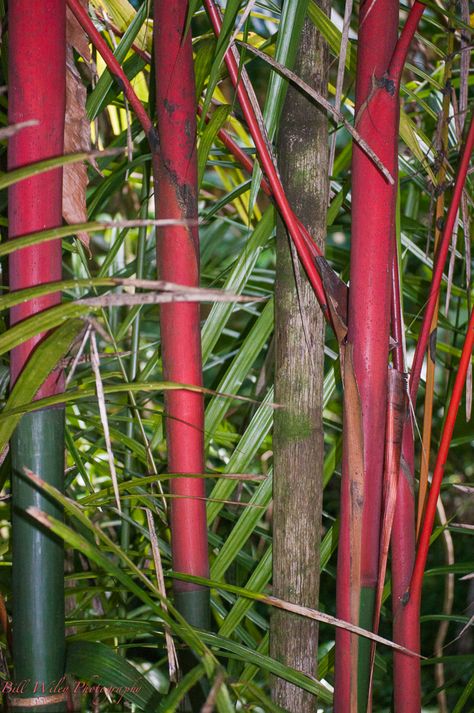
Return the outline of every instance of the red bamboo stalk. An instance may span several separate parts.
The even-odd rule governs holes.
[[[403,439],[402,458],[393,531],[392,552],[392,580],[393,632],[395,641],[415,651],[419,651],[420,643],[419,622],[415,617],[416,607],[410,606],[407,611],[407,593],[414,570],[416,541],[415,522],[414,465],[414,437],[412,420],[410,416],[406,421]],[[430,327],[439,294],[443,273],[455,220],[467,174],[468,167],[474,144],[474,122],[472,117],[457,174],[453,195],[437,253],[429,297],[422,324],[411,371],[410,382],[410,399],[414,408],[420,380],[421,368],[429,337]],[[418,662],[394,652],[394,696],[395,712],[418,713],[421,695],[420,667]]]
[[[395,625],[396,642],[408,647],[415,652],[420,652],[420,612],[423,578],[436,511],[436,507],[453,432],[471,358],[474,342],[474,309],[471,314],[467,333],[447,413],[424,516],[415,563],[408,561],[403,569],[407,571],[409,567],[413,573],[411,581],[401,596],[395,614],[397,618]],[[395,658],[395,712],[400,713],[419,713],[421,696],[420,677],[420,664],[418,659],[397,654]],[[410,553],[410,549],[406,547],[400,551]],[[414,519],[414,506],[411,513]]]
[[[64,556],[62,544],[38,527],[26,515],[29,506],[34,505],[58,518],[62,516],[61,510],[24,481],[24,469],[28,467],[57,488],[62,488],[64,476],[64,409],[60,406],[24,415],[11,440],[12,474],[12,523],[13,659],[17,680],[56,681],[64,674]],[[37,125],[22,130],[10,138],[8,148],[8,169],[13,170],[29,164],[62,155],[64,145],[66,46],[65,3],[61,0],[45,0],[35,3],[25,0],[16,0],[8,6],[8,62],[9,124],[35,119]],[[26,234],[57,227],[62,224],[62,169],[58,168],[19,182],[8,189],[9,238],[14,240]],[[60,280],[62,275],[61,239],[17,250],[9,255],[9,283],[11,292]],[[62,298],[59,291],[14,306],[10,312],[10,324],[16,324],[59,303]],[[12,350],[10,364],[11,384],[15,383],[44,334],[39,334]],[[36,399],[55,395],[63,390],[63,373],[59,369],[49,376],[36,394]],[[20,692],[10,696],[10,705],[19,711],[30,710],[21,700],[25,694]],[[47,710],[64,710],[64,702],[54,706],[46,698]]]
[[[410,378],[410,396],[413,404],[415,404],[419,384],[422,365],[429,338],[431,324],[436,306],[442,280],[443,272],[460,203],[474,146],[474,113],[471,118],[467,135],[457,173],[452,197],[441,238],[434,268],[430,291],[416,348]]]
[[[387,390],[387,372],[390,326],[390,268],[392,261],[395,224],[396,189],[388,183],[373,163],[358,146],[354,144],[352,168],[352,224],[349,308],[347,341],[353,345],[355,375],[360,395],[364,441],[364,489],[371,496],[364,502],[361,553],[361,576],[363,620],[358,620],[369,629],[372,625],[374,597],[378,571],[382,486]],[[393,176],[397,175],[398,92],[389,85],[378,85],[386,74],[397,41],[398,19],[398,1],[382,0],[374,4],[367,0],[361,7],[360,11],[356,98],[356,127]],[[344,457],[341,499],[341,524],[338,557],[336,608],[338,618],[352,621],[352,600],[355,595],[351,578],[349,546],[354,546],[352,529],[350,500],[352,496],[349,480],[349,460]],[[346,631],[340,630],[336,633],[335,691],[335,713],[346,713],[354,710],[351,697],[355,677],[352,638]],[[366,681],[359,687],[359,710],[366,709],[370,647],[359,644],[359,662],[365,657]]]
[[[415,563],[410,588],[410,600],[416,600],[420,603],[423,577],[436,511],[437,501],[440,493],[441,485],[459,407],[461,401],[467,373],[471,358],[474,342],[474,310],[472,310],[466,336],[444,425],[428,498],[419,539]]]
[[[226,54],[224,59],[250,132],[263,170],[265,173],[276,203],[297,251],[299,257],[320,304],[325,306],[326,302],[320,276],[315,265],[312,253],[301,234],[297,219],[290,206],[264,138],[247,91],[241,80],[241,70],[231,48]],[[218,36],[221,28],[221,20],[219,12],[213,0],[203,0],[216,36]]]
[[[65,43],[57,39],[65,37],[64,12],[60,0],[43,3],[44,8],[32,22],[28,0],[16,0],[9,12],[9,75],[16,78],[9,88],[9,122],[13,124],[25,120],[36,120],[39,125],[23,129],[9,139],[8,170],[63,154],[65,99]],[[14,238],[40,230],[56,227],[62,223],[62,169],[58,168],[20,182],[9,187],[9,237]],[[16,291],[47,282],[60,281],[62,274],[61,239],[22,249],[11,254],[9,258],[10,290]],[[56,292],[15,306],[10,313],[11,325],[19,322],[60,302],[60,293]],[[13,349],[11,357],[11,374],[13,383],[23,368],[29,356],[44,335],[38,335]],[[37,394],[37,398],[51,395],[61,390],[56,374],[50,376]],[[45,46],[49,50],[44,57]]]
[[[188,286],[199,286],[199,239],[197,226],[197,173],[195,88],[191,31],[184,37],[188,5],[187,0],[171,3],[166,0],[158,0],[154,6],[154,40],[156,63],[156,110],[160,151],[154,160],[156,215],[158,219],[171,218],[191,220],[193,224],[157,229],[157,263],[161,279]],[[209,576],[204,479],[174,478],[171,482],[172,493],[178,497],[172,501],[171,520],[173,568],[178,571],[204,577]],[[200,327],[200,311],[198,303],[175,303],[161,306],[160,314],[163,368],[165,380],[202,386]],[[202,393],[177,390],[167,394],[165,403],[169,472],[182,474],[204,472],[204,409]],[[189,621],[205,627],[207,591],[194,584],[175,581],[175,591],[178,605]]]

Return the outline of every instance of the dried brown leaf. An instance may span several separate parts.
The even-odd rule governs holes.
[[[391,367],[388,372],[387,417],[385,439],[385,446],[383,494],[383,510],[377,586],[376,591],[373,630],[378,631],[382,602],[385,577],[387,566],[391,535],[395,511],[401,455],[403,430],[407,415],[408,398],[407,381],[407,375]],[[370,689],[372,688],[373,678],[373,669],[375,658],[375,644],[372,642],[370,669]],[[371,705],[371,696],[369,692],[369,705]]]
[[[67,50],[66,103],[64,149],[64,153],[73,153],[85,151],[89,152],[91,148],[90,125],[86,112],[86,104],[87,92],[74,61],[74,49],[80,54],[86,62],[91,62],[91,57],[87,36],[69,9],[67,9]],[[84,162],[66,165],[63,170],[63,219],[70,224],[87,222],[86,192],[88,181],[87,168]],[[76,235],[88,250],[90,239],[88,233],[80,231]],[[87,7],[87,2],[83,1],[83,6]]]
[[[25,128],[37,125],[39,122],[36,120],[33,119],[29,120],[10,125],[0,129],[0,140],[3,140],[9,138]]]
[[[117,508],[121,514],[122,512],[118,483],[114,457],[110,435],[110,431],[108,422],[104,391],[100,371],[100,360],[96,341],[95,332],[91,330],[90,337],[90,343],[91,365],[95,377],[97,398],[98,402],[100,417],[103,426],[104,436],[108,458],[111,477]]]
[[[341,354],[344,353],[344,358],[340,360],[343,366],[344,402],[344,440],[347,445],[347,462],[350,492],[350,515],[349,520],[351,524],[350,541],[350,577],[351,589],[350,600],[351,618],[353,623],[358,621],[360,608],[361,576],[362,519],[364,500],[364,444],[362,420],[362,411],[359,391],[353,363],[353,344],[349,343],[341,347]],[[357,711],[358,685],[358,637],[351,636],[351,713]]]
[[[145,508],[155,569],[155,573],[157,581],[158,590],[163,598],[162,606],[164,611],[167,611],[166,599],[167,595],[158,540],[155,527],[152,513],[150,509]],[[176,682],[179,677],[179,666],[177,654],[175,646],[169,627],[165,624],[165,638],[167,651],[170,681]]]

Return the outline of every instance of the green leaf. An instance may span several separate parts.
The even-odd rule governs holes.
[[[261,252],[269,239],[274,227],[274,209],[270,206],[265,212],[240,254],[223,286],[224,290],[238,294],[242,293],[251,276]],[[235,305],[231,303],[215,303],[212,308],[202,330],[202,345],[203,363],[207,362],[215,345],[222,333],[227,322],[231,315]]]
[[[223,472],[245,472],[271,428],[273,421],[273,410],[272,406],[274,394],[272,387],[255,413],[249,425],[234,450]],[[224,502],[214,502],[228,499],[231,495],[236,486],[236,482],[224,479],[216,483],[211,492],[209,501],[207,505],[207,521],[209,527],[224,506]]]
[[[82,329],[83,325],[81,321],[74,320],[68,322],[46,338],[36,347],[16,382],[7,401],[2,414],[20,408],[24,405],[29,405],[40,387],[56,365],[68,352],[73,342]],[[21,412],[0,420],[0,452],[4,449],[21,418]]]
[[[74,690],[78,693],[86,691],[85,684],[102,686],[111,689],[109,692],[115,705],[120,706],[122,699],[139,706],[142,711],[152,711],[156,709],[161,698],[160,694],[138,670],[122,656],[116,653],[105,644],[87,641],[76,641],[67,643],[66,662],[66,672],[73,675],[78,679],[74,686]]]
[[[256,525],[265,513],[266,509],[270,502],[272,495],[272,479],[271,474],[262,482],[246,505],[242,514],[226,539],[219,553],[211,566],[210,573],[210,577],[216,580],[220,580],[231,565],[239,552],[245,545],[247,541],[253,533]]]
[[[310,0],[308,7],[308,15],[317,28],[321,33],[328,43],[330,48],[336,57],[339,57],[342,36],[342,32],[338,29],[330,19],[316,3],[314,0]],[[347,48],[346,60],[345,64],[347,69],[350,73],[355,74],[356,66],[356,52],[349,41]]]
[[[3,257],[25,247],[28,247],[52,240],[74,235],[80,232],[90,233],[103,230],[111,225],[103,222],[92,221],[91,222],[68,225],[36,232],[25,235],[8,241],[0,245],[0,257]]]
[[[205,642],[217,648],[221,655],[227,655],[231,654],[237,657],[240,661],[253,664],[264,670],[268,671],[319,697],[320,701],[328,704],[332,704],[332,694],[327,688],[314,678],[311,678],[265,655],[218,635],[205,632],[199,632]]]
[[[198,148],[198,186],[201,186],[202,181],[204,174],[209,153],[219,131],[225,123],[230,113],[231,107],[227,105],[215,107],[210,120],[203,131]]]
[[[214,58],[209,75],[208,84],[203,105],[202,120],[208,112],[212,98],[220,76],[221,65],[225,55],[229,48],[228,43],[231,37],[235,19],[240,8],[241,0],[228,0],[226,4],[220,31],[217,42]]]
[[[473,673],[462,693],[457,702],[452,712],[453,713],[461,713],[464,709],[466,704],[470,699],[472,703],[472,696],[474,692],[474,673]]]
[[[213,38],[206,38],[199,41],[197,45],[194,64],[195,72],[196,96],[196,100],[199,101],[211,68],[216,48],[216,40]]]
[[[256,358],[266,343],[273,328],[273,313],[274,307],[272,298],[267,304],[250,331],[216,390],[222,393],[237,393]],[[223,397],[214,397],[206,409],[205,424],[206,440],[209,441],[223,418],[231,399]]]
[[[294,66],[299,45],[301,32],[308,7],[308,0],[294,0],[283,3],[281,17],[276,41],[275,54],[275,61],[291,70]],[[276,72],[271,72],[263,113],[263,117],[269,140],[273,142],[276,137],[289,82]],[[250,201],[249,205],[251,213],[259,190],[262,177],[262,171],[257,163],[252,178]]]
[[[205,671],[201,663],[188,672],[183,677],[161,703],[158,713],[173,713],[179,709],[179,705],[184,699],[186,695],[202,678]]]
[[[260,560],[251,576],[245,584],[245,589],[250,591],[259,592],[263,591],[270,580],[272,575],[272,546],[269,546]],[[219,630],[219,635],[228,637],[233,633],[246,614],[253,606],[253,601],[243,598],[239,598],[225,618]]]
[[[0,173],[0,191],[21,181],[31,177],[63,166],[72,164],[87,160],[92,155],[87,152],[82,152],[60,156],[29,164],[5,173]]]
[[[109,92],[116,82],[107,68],[100,77],[96,85],[87,100],[86,108],[89,119],[92,121],[96,118],[110,101]],[[147,17],[148,11],[148,2],[144,2],[136,13],[132,21],[127,28],[114,53],[115,57],[120,64],[123,64],[128,52],[140,31]],[[143,60],[141,65],[145,66]]]
[[[127,554],[106,535],[101,528],[94,525],[75,503],[46,482],[36,478],[38,485],[61,504],[67,513],[78,520],[86,532],[90,531],[94,536],[94,541],[89,540],[55,518],[35,508],[30,508],[28,512],[31,516],[50,529],[67,543],[116,579],[132,594],[148,607],[174,631],[178,628],[181,637],[202,659],[208,675],[212,675],[215,665],[214,657],[201,641],[194,630],[177,611],[169,601],[164,599],[157,588],[145,574],[132,561]],[[96,539],[114,555],[121,566],[117,564],[94,543]],[[140,584],[125,571],[124,565],[138,578]],[[161,605],[166,603],[166,609]]]

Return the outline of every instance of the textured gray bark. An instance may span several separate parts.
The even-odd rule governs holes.
[[[305,274],[298,266],[296,276],[286,231],[280,222],[277,232],[277,244],[275,378],[276,402],[285,406],[275,412],[274,445],[273,566],[273,591],[275,595],[292,602],[311,607],[317,607],[319,592],[319,553],[321,530],[323,451],[322,411],[324,318]],[[328,187],[328,127],[325,115],[296,89],[290,88],[286,99],[279,136],[279,165],[283,182],[292,206],[322,249],[325,240]],[[272,614],[270,646],[271,655],[285,664],[312,675],[316,674],[318,623],[276,609]],[[326,93],[328,60],[326,45],[312,24],[307,20],[303,29],[295,70],[296,74],[320,92]],[[315,713],[316,697],[276,677],[271,688],[274,702],[291,713]],[[327,11],[330,4],[325,0],[317,4]]]

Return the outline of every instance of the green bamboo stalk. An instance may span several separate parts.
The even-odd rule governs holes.
[[[13,510],[12,518],[13,540],[12,556],[13,564],[12,588],[13,592],[14,656],[15,681],[30,680],[25,689],[25,697],[42,696],[48,697],[49,687],[63,675],[65,650],[64,629],[64,584],[63,573],[64,561],[63,542],[51,533],[44,530],[26,514],[27,507],[34,506],[58,519],[62,518],[61,508],[31,483],[23,472],[26,468],[37,474],[59,490],[63,490],[64,456],[64,408],[56,407],[24,415],[11,441],[12,463]],[[65,700],[55,704],[44,705],[34,704],[41,712],[65,711]],[[31,705],[24,708],[16,704],[14,711],[31,711]]]

